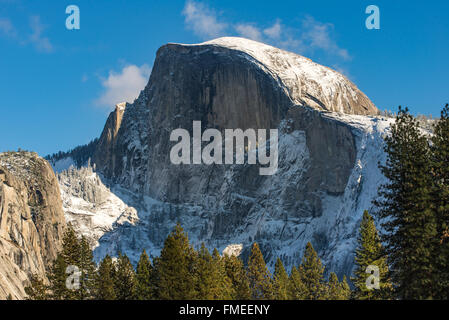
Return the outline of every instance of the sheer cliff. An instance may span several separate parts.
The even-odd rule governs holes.
[[[5,299],[9,296],[14,299],[22,299],[26,297],[24,289],[28,284],[29,278],[33,273],[45,280],[45,270],[54,259],[60,248],[65,221],[58,182],[52,169],[48,162],[33,153],[25,152],[0,153],[0,299]]]

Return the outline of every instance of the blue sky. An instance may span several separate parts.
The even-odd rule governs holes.
[[[449,68],[449,1],[422,1],[359,1],[300,1],[206,1],[106,0],[38,1],[0,0],[0,151],[21,149],[33,150],[42,155],[68,149],[87,142],[100,135],[107,116],[115,103],[133,99],[146,83],[158,48],[168,42],[195,43],[221,36],[242,36],[249,37],[296,52],[345,73],[381,109],[396,109],[398,105],[408,106],[413,113],[438,115],[441,107],[449,101],[449,83],[447,75]],[[380,8],[380,30],[368,30],[365,26],[365,8],[372,3]],[[72,3],[80,8],[81,30],[66,30],[66,7]]]

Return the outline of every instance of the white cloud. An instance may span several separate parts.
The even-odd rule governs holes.
[[[239,24],[235,26],[236,31],[238,32],[240,36],[250,39],[258,41],[263,41],[261,31],[256,27],[250,24]]]
[[[40,16],[29,16],[29,23],[30,31],[26,33],[24,32],[19,32],[15,27],[10,19],[0,17],[0,35],[6,36],[14,40],[18,44],[23,46],[31,44],[40,52],[53,52],[53,46],[48,37],[43,36],[43,32],[45,27],[41,22]]]
[[[185,23],[188,28],[194,31],[195,34],[206,40],[223,36],[237,35],[276,46],[288,50],[302,54],[313,55],[315,51],[319,50],[331,56],[335,56],[344,60],[350,60],[351,58],[347,50],[338,46],[334,38],[334,25],[330,23],[323,23],[316,20],[312,17],[308,16],[302,20],[301,28],[295,28],[284,26],[278,18],[273,25],[263,29],[255,24],[243,21],[235,23],[230,23],[223,21],[219,21],[214,10],[210,9],[200,2],[195,2],[191,0],[187,0],[184,9],[182,13],[185,17]]]
[[[53,51],[53,46],[48,38],[42,35],[43,31],[45,28],[42,24],[39,16],[31,16],[30,19],[30,25],[32,32],[29,38],[31,43],[33,43],[33,44],[38,51],[46,52],[50,52]]]
[[[281,35],[281,31],[282,27],[281,26],[279,18],[272,27],[267,28],[263,31],[265,35],[271,38],[275,39],[279,39]]]
[[[218,37],[223,35],[227,27],[227,24],[219,22],[216,15],[214,11],[205,6],[204,4],[188,0],[186,3],[184,9],[182,13],[185,17],[185,22],[188,27],[193,30],[195,34],[196,34],[202,38],[207,40]]]
[[[11,37],[15,37],[17,34],[17,32],[11,21],[7,18],[0,18],[0,33],[6,36]]]
[[[350,56],[347,50],[339,47],[336,43],[331,37],[331,33],[334,27],[333,24],[327,23],[323,23],[316,21],[313,17],[307,16],[303,21],[303,29],[305,30],[302,36],[305,42],[307,42],[311,49],[321,49],[329,53],[339,56],[345,60],[349,60]]]
[[[110,70],[108,77],[102,80],[102,86],[104,87],[104,91],[101,96],[97,99],[96,104],[103,106],[112,107],[121,102],[133,102],[134,100],[144,88],[148,81],[149,76],[151,72],[151,68],[145,64],[140,67],[133,65],[126,66],[118,73]]]

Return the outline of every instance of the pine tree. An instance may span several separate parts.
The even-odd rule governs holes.
[[[79,262],[79,258],[81,254],[81,250],[80,246],[79,241],[73,228],[69,223],[66,229],[63,238],[61,255],[67,265],[75,265]]]
[[[251,254],[249,258],[248,265],[248,277],[253,299],[273,299],[273,290],[271,277],[270,273],[267,268],[261,252],[257,243],[254,243],[251,250]]]
[[[339,282],[337,275],[333,272],[331,272],[329,279],[329,281],[327,287],[327,294],[326,298],[329,300],[348,300],[350,296],[350,289],[345,277],[344,277],[342,282]]]
[[[224,259],[220,255],[216,247],[213,251],[212,255],[214,270],[215,270],[214,275],[217,284],[217,293],[215,296],[216,299],[223,300],[229,300],[235,295],[231,280],[226,273],[226,269]]]
[[[435,259],[434,265],[437,270],[437,286],[435,298],[445,300],[449,299],[449,164],[449,106],[447,103],[441,112],[441,116],[434,128],[434,134],[431,139],[432,141],[431,151],[432,157],[432,167],[433,177],[435,184],[435,188],[432,195],[433,201],[436,205],[437,227],[437,238],[439,241],[436,246],[434,255]]]
[[[306,249],[301,264],[298,270],[299,272],[302,283],[304,284],[306,289],[304,295],[304,300],[318,300],[325,299],[326,294],[326,290],[324,280],[324,269],[318,256],[310,242],[307,242]]]
[[[79,241],[79,248],[80,254],[79,258],[77,262],[77,266],[80,271],[80,286],[77,292],[77,296],[78,300],[83,300],[92,298],[92,292],[94,288],[94,282],[96,266],[93,260],[93,254],[89,244],[86,238],[83,235]]]
[[[301,300],[305,299],[307,289],[305,285],[302,281],[301,276],[298,270],[295,266],[293,266],[290,274],[288,288],[288,296],[290,300]]]
[[[392,280],[399,298],[408,299],[428,299],[434,297],[438,289],[436,285],[437,275],[434,263],[434,251],[438,237],[435,204],[432,198],[433,182],[428,139],[421,133],[417,122],[409,112],[400,108],[395,122],[391,127],[391,135],[386,137],[384,149],[387,155],[386,165],[380,165],[381,170],[388,182],[379,188],[379,200],[374,202],[378,209],[377,214],[384,221],[382,225],[385,232],[382,236],[382,240],[386,245],[386,249]]]
[[[119,256],[115,264],[114,281],[114,290],[117,300],[136,300],[136,288],[135,273],[132,265],[128,257],[119,253]]]
[[[231,299],[233,295],[233,289],[231,281],[226,273],[224,262],[219,254],[217,249],[214,249],[212,256],[203,243],[197,255],[197,259],[195,264],[196,276],[196,283],[197,299],[204,300],[214,300],[218,299],[220,300]]]
[[[79,261],[81,254],[81,250],[80,243],[72,226],[69,223],[64,233],[62,244],[62,249],[60,254],[61,258],[55,262],[58,265],[55,265],[50,278],[54,278],[52,286],[56,287],[57,296],[53,299],[75,300],[80,299],[75,289],[71,289],[67,288],[66,282],[70,274],[66,272],[73,269],[67,269],[68,267],[79,268]],[[63,287],[66,287],[65,292]]]
[[[347,278],[348,277],[344,276],[342,282],[340,283],[342,290],[342,297],[344,297],[343,301],[344,300],[348,300],[351,298],[352,292],[352,291],[347,280]]]
[[[55,260],[50,268],[49,272],[47,274],[49,281],[49,286],[50,296],[52,300],[65,300],[73,298],[74,300],[73,292],[70,292],[66,285],[67,277],[66,271],[67,265],[60,253]]]
[[[365,210],[363,215],[358,238],[358,245],[355,254],[355,262],[356,268],[354,272],[355,276],[352,281],[355,287],[354,294],[354,298],[360,300],[379,300],[390,299],[392,296],[392,286],[389,277],[389,272],[384,249],[382,245],[372,216]],[[379,268],[379,289],[377,289],[367,286],[367,279],[372,276],[371,273],[367,273],[368,266],[374,266]]]
[[[247,300],[251,299],[251,292],[248,277],[242,261],[239,257],[233,255],[227,256],[226,254],[223,258],[226,273],[231,282],[233,290],[233,296],[230,298],[237,300]]]
[[[49,299],[47,291],[47,287],[44,282],[40,277],[36,275],[32,275],[30,278],[30,285],[26,287],[25,288],[25,292],[27,295],[27,299],[30,300],[47,300]]]
[[[288,291],[289,279],[288,275],[280,258],[278,258],[275,265],[275,270],[273,276],[273,282],[274,298],[277,300],[288,300]]]
[[[114,279],[115,275],[114,266],[112,259],[109,255],[106,255],[99,265],[95,278],[95,283],[94,298],[97,300],[115,300],[116,298],[114,286]]]
[[[160,256],[155,263],[155,270],[157,299],[170,300],[194,299],[196,296],[195,286],[196,282],[194,269],[195,265],[195,253],[189,242],[187,235],[183,231],[182,227],[178,224],[170,235],[166,239]]]
[[[153,268],[151,264],[150,260],[145,250],[143,250],[136,268],[136,289],[137,299],[142,300],[149,300],[153,299],[154,295],[153,276],[152,278],[153,272]]]
[[[197,273],[196,278],[196,283],[197,299],[204,300],[211,300],[215,298],[218,292],[217,291],[218,287],[217,280],[215,276],[215,267],[213,259],[208,250],[203,243],[199,251],[195,269]]]

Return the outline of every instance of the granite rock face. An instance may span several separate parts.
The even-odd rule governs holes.
[[[28,285],[29,278],[32,274],[36,274],[45,280],[45,270],[56,257],[57,253],[60,249],[65,222],[58,182],[52,169],[48,162],[33,153],[25,152],[9,152],[0,154],[0,299],[6,299],[10,294],[13,299],[25,299],[24,287]]]
[[[348,80],[336,72],[313,63],[308,59],[245,39],[227,38],[196,46],[169,44],[159,49],[150,81],[140,97],[123,116],[123,123],[114,119],[122,119],[123,109],[118,107],[109,117],[93,160],[100,171],[122,185],[160,200],[179,203],[192,201],[196,194],[217,193],[228,171],[225,165],[223,168],[193,166],[189,168],[172,165],[169,158],[171,144],[169,137],[172,130],[178,128],[188,129],[192,135],[192,121],[201,121],[204,129],[215,128],[223,132],[226,128],[280,128],[281,120],[287,123],[285,130],[305,132],[307,147],[310,153],[309,169],[304,178],[307,180],[305,188],[312,193],[321,190],[329,193],[342,194],[355,159],[356,150],[353,138],[348,127],[337,122],[323,120],[318,110],[334,110],[335,97],[348,96],[346,101],[338,103],[349,107],[345,111],[353,111],[356,114],[377,113],[377,110],[367,98]],[[250,46],[261,46],[257,49],[283,68],[289,59],[300,75],[301,67],[319,69],[323,77],[340,80],[336,88],[329,89],[332,93],[329,96],[322,92],[312,99],[320,104],[307,104],[307,97],[311,97],[312,89],[319,86],[314,79],[299,78],[297,83],[302,84],[303,95],[298,93],[300,90],[287,79],[267,71],[267,67],[253,57],[263,55],[261,53],[251,55],[253,51],[242,51],[246,42]],[[258,170],[251,170],[247,174],[246,184],[262,178],[250,175]],[[214,181],[203,183],[213,171]],[[302,60],[294,66],[295,58]],[[342,92],[332,92],[340,87]],[[237,182],[237,188],[243,181]]]
[[[121,103],[116,105],[115,111],[110,114],[107,120],[104,128],[99,140],[96,148],[102,152],[95,152],[93,161],[105,170],[109,174],[115,170],[116,156],[115,148],[116,148],[117,135],[121,125],[126,106],[126,103]]]
[[[104,180],[117,195],[124,197],[126,204],[137,209],[140,222],[135,225],[122,225],[103,236],[96,251],[97,259],[106,253],[115,254],[121,250],[136,258],[143,247],[156,256],[166,236],[176,222],[180,221],[195,244],[205,242],[208,246],[222,249],[232,244],[243,244],[242,255],[246,255],[251,242],[258,241],[270,266],[276,256],[282,256],[287,267],[297,262],[307,241],[311,241],[329,266],[340,275],[349,274],[352,268],[351,253],[355,244],[357,224],[364,209],[369,209],[373,190],[363,194],[362,188],[354,185],[361,183],[363,170],[374,170],[373,179],[378,182],[377,160],[366,169],[357,170],[366,153],[362,146],[368,139],[379,141],[384,129],[374,129],[378,111],[369,99],[352,83],[341,74],[295,54],[243,38],[222,38],[198,45],[167,44],[159,49],[149,82],[138,98],[124,109],[119,107],[110,115],[94,157],[94,161]],[[173,129],[182,128],[193,134],[192,121],[201,121],[202,129],[214,128],[223,133],[225,129],[279,129],[279,170],[272,176],[259,176],[259,165],[173,165],[170,160],[170,149],[175,143],[169,140]]]

